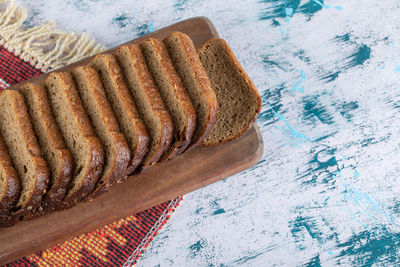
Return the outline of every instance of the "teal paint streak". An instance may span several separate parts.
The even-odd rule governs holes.
[[[90,11],[90,8],[87,1],[75,0],[74,1],[70,1],[66,2],[69,3],[71,5],[78,11],[86,13]]]
[[[345,241],[337,245],[336,248],[341,251],[335,256],[336,264],[346,264],[350,258],[352,266],[371,266],[374,264],[381,262],[389,263],[394,266],[400,263],[399,253],[400,243],[400,233],[393,232],[384,227],[380,229],[374,229],[371,231],[365,230],[355,234]]]
[[[278,20],[274,19],[273,19],[271,23],[272,26],[276,27],[281,25],[281,24]]]
[[[366,60],[370,59],[371,53],[371,48],[366,45],[362,45],[360,46],[359,46],[356,52],[348,58],[350,61],[348,65],[348,69],[349,68],[359,65],[363,65]]]
[[[154,27],[152,23],[151,22],[149,23],[143,24],[139,26],[138,25],[135,29],[135,31],[138,36],[142,36],[150,33],[153,31],[154,31]]]
[[[201,243],[201,241],[198,241],[194,244],[193,244],[189,247],[192,251],[199,252],[203,247]]]
[[[336,173],[329,170],[336,169],[339,167],[338,162],[335,155],[337,149],[335,148],[324,145],[321,145],[316,148],[312,149],[310,153],[311,158],[307,164],[308,166],[304,172],[301,172],[298,178],[303,186],[309,187],[310,186],[314,187],[318,184],[324,184],[329,186],[329,188],[334,188],[336,187],[334,178]]]
[[[345,63],[341,66],[340,70],[329,71],[325,74],[321,75],[319,79],[327,83],[335,81],[343,71],[357,66],[362,65],[371,57],[371,49],[369,46],[362,44],[360,45],[351,40],[351,36],[349,32],[345,34],[336,36],[333,40],[333,42],[338,44],[339,46],[344,45],[355,45],[357,46],[351,55],[345,58]]]
[[[256,253],[252,255],[242,257],[236,260],[234,260],[234,263],[240,265],[247,263],[252,260],[253,260],[263,254],[265,252],[258,252],[260,253]]]
[[[199,209],[198,207],[195,211],[195,214],[199,215],[199,213],[200,215],[203,209],[201,206]]]
[[[400,101],[400,95],[396,94],[396,95],[388,97],[385,99],[385,103],[389,104],[391,106],[395,109],[400,109],[400,104],[399,99]]]
[[[342,70],[328,71],[327,73],[323,74],[319,77],[319,79],[327,83],[335,81],[339,76],[342,71],[347,69],[352,66],[348,65],[350,64],[347,64],[340,69]],[[342,45],[346,45],[350,43],[352,43],[350,39],[350,34],[348,33],[345,34],[336,36],[333,40],[333,42],[338,44],[339,46]],[[349,58],[352,60],[354,55],[347,58],[348,60]]]
[[[196,257],[201,250],[202,249],[206,246],[206,245],[205,241],[201,239],[202,240],[200,240],[193,244],[189,246],[190,254],[192,258]]]
[[[313,1],[309,1],[300,7],[298,11],[299,13],[303,13],[308,16],[308,21],[311,20],[312,16],[319,11],[323,9],[322,8],[320,5]]]
[[[31,8],[27,18],[23,23],[24,26],[29,27],[34,27],[35,25],[35,20],[39,18],[41,14],[40,15],[40,10],[33,8]]]
[[[260,2],[268,5],[263,11],[260,15],[260,20],[266,20],[280,18],[285,18],[287,15],[287,9],[291,9],[289,16],[293,15],[295,13],[302,13],[311,16],[319,11],[323,8],[323,1],[317,3],[317,2],[311,0],[307,2],[302,5],[300,0],[261,0]],[[322,2],[322,7],[321,5]]]
[[[213,215],[216,215],[221,214],[227,212],[225,210],[221,208],[222,209],[219,209],[213,212]]]
[[[219,200],[220,202],[220,198],[214,200],[209,204],[213,207],[219,208],[220,206],[218,202]]]
[[[334,120],[332,116],[328,110],[321,103],[319,99],[320,96],[316,95],[311,95],[313,96],[307,96],[302,99],[302,102],[304,111],[302,115],[304,121],[308,121],[312,123],[312,124],[316,124],[318,121],[324,124],[330,125],[334,123]]]
[[[350,40],[350,35],[351,34],[347,33],[343,35],[340,35],[336,36],[334,40],[337,42],[349,42]]]
[[[370,58],[371,54],[371,49],[368,45],[362,44],[357,47],[353,54],[346,58],[350,61],[343,67],[343,69],[347,69],[351,68],[355,66],[361,65]],[[348,33],[343,35],[335,37],[334,42],[355,44],[354,42],[350,40],[350,34]]]
[[[334,71],[336,72],[331,72],[327,74],[322,76],[320,79],[325,81],[326,82],[331,82],[335,80],[340,76],[338,75],[342,72],[340,71]]]
[[[321,267],[320,255],[318,253],[315,257],[311,258],[308,262],[301,266],[308,267]]]
[[[282,103],[281,103],[283,96],[283,91],[287,89],[286,88],[284,82],[277,87],[273,89],[265,89],[261,94],[262,101],[263,105],[267,109],[263,109],[260,114],[258,118],[258,121],[261,125],[266,126],[277,122],[279,120],[278,119],[274,114],[272,110],[276,110],[276,112],[281,112],[283,107]]]
[[[374,137],[370,137],[368,136],[359,143],[361,143],[361,147],[366,147],[371,145],[376,144],[380,142],[385,142],[389,140],[390,139],[390,135],[388,136],[384,136],[378,139]]]
[[[112,19],[112,24],[117,26],[121,29],[125,27],[131,23],[131,19],[128,15],[127,13],[123,13]]]
[[[322,232],[318,230],[318,226],[314,219],[311,217],[299,215],[300,216],[297,216],[295,220],[289,222],[289,225],[290,231],[295,241],[295,244],[297,244],[297,248],[304,251],[305,247],[301,244],[307,239],[304,235],[305,231],[311,238],[318,240],[323,236]]]
[[[361,147],[365,147],[372,144],[376,144],[377,142],[377,140],[373,137],[367,137],[367,138],[361,141]]]
[[[260,13],[259,18],[261,20],[271,20],[271,26],[278,26],[274,20],[285,18],[287,24],[290,19],[295,13],[299,13],[303,14],[307,16],[309,21],[313,15],[323,9],[330,9],[343,10],[343,8],[339,6],[332,6],[324,4],[324,0],[311,0],[301,5],[302,1],[298,0],[261,0],[260,3],[266,4],[266,8]]]
[[[270,55],[264,55],[262,58],[262,62],[264,66],[265,69],[268,69],[272,67],[276,67],[280,69],[280,70],[284,70],[284,69],[279,63],[272,60],[270,60]]]
[[[174,7],[176,11],[184,11],[187,6],[189,1],[185,0],[175,0],[175,4],[174,2],[173,7]]]
[[[343,198],[350,206],[346,208],[350,211],[349,219],[357,222],[367,229],[357,234],[344,242],[337,238],[337,234],[328,235],[317,228],[319,224],[314,217],[299,214],[295,220],[290,223],[291,232],[294,237],[298,250],[306,249],[304,234],[306,233],[321,244],[324,244],[324,240],[335,240],[338,244],[333,249],[340,252],[334,253],[330,250],[328,251],[329,255],[334,256],[338,264],[347,264],[350,258],[352,266],[370,266],[374,263],[383,262],[390,263],[394,262],[398,263],[399,248],[400,240],[400,234],[391,232],[385,228],[388,222],[397,225],[397,219],[371,195],[362,192],[345,183],[341,173],[344,168],[344,163],[349,159],[344,155],[342,161],[339,165],[336,155],[336,149],[325,146],[325,149],[318,148],[314,151],[312,160],[309,161],[313,166],[309,168],[304,177],[311,175],[318,175],[318,173],[325,172],[326,176],[331,177],[331,182],[338,182],[343,188]],[[309,260],[304,266],[320,266],[320,262],[317,256]],[[359,178],[361,174],[355,169],[353,174],[355,179]],[[298,210],[303,211],[311,208],[302,206]],[[336,166],[337,172],[328,171],[328,169],[334,170]],[[350,207],[357,210],[355,212],[351,212]]]
[[[299,50],[294,53],[293,52],[293,56],[297,57],[303,61],[307,63],[310,63],[311,60],[310,57],[306,56],[305,51],[301,49]]]
[[[288,1],[282,0],[261,0],[260,3],[264,3],[269,5],[268,6],[260,15],[260,19],[262,20],[266,20],[280,18],[286,18],[287,14],[286,13],[286,9],[288,8],[292,9],[292,14],[294,13],[299,6],[299,5],[301,1],[299,0],[286,0]]]
[[[357,101],[352,101],[350,102],[346,102],[336,105],[335,105],[341,116],[347,120],[349,122],[351,122],[353,118],[355,112],[359,107],[359,105]]]
[[[339,131],[334,131],[332,132],[331,132],[327,134],[325,134],[319,137],[314,139],[314,142],[317,143],[326,139],[330,137],[335,136],[338,132]]]
[[[130,32],[134,32],[135,33],[139,36],[141,36],[145,35],[154,31],[154,24],[152,21],[139,25],[137,25],[131,29],[130,25],[135,25],[134,21],[134,17],[131,16],[127,13],[122,13],[112,19],[111,24],[116,26],[117,27],[121,30],[126,30],[125,28],[129,29]]]
[[[322,170],[326,170],[330,167],[333,167],[338,166],[338,162],[335,155],[334,155],[336,151],[336,148],[326,147],[327,148],[321,150],[317,152],[309,163],[311,164],[315,164],[315,168],[312,169],[317,172],[318,172]],[[327,159],[323,160],[319,158],[322,157]]]

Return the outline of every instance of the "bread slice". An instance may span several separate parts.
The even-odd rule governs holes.
[[[83,105],[91,120],[95,130],[105,149],[106,157],[103,174],[98,183],[96,188],[89,198],[93,198],[107,191],[113,183],[120,182],[127,177],[125,173],[131,158],[129,147],[124,136],[121,132],[117,121],[110,104],[105,95],[103,85],[100,79],[99,74],[93,67],[81,67],[76,68],[72,71]]]
[[[202,143],[206,145],[215,145],[236,139],[246,132],[256,119],[260,111],[261,105],[261,98],[256,88],[236,58],[227,44],[223,39],[212,38],[202,45],[198,53],[201,61],[206,71],[211,83],[211,87],[216,94],[219,105],[216,122],[210,133]]]
[[[190,144],[196,125],[196,113],[188,94],[179,76],[174,67],[163,42],[151,38],[140,45],[150,72],[169,112],[172,118],[175,127],[173,141],[170,149],[164,153],[161,160],[167,160],[183,152]]]
[[[152,76],[147,68],[145,60],[139,46],[135,45],[124,46],[118,48],[115,54],[119,63],[122,67],[129,88],[138,106],[139,111],[147,126],[151,139],[149,151],[144,160],[143,166],[146,167],[158,162],[164,152],[169,151],[171,144],[173,135],[174,127],[171,116],[169,114],[165,106],[160,93],[154,83]]]
[[[214,92],[211,88],[209,79],[201,63],[193,42],[188,35],[180,32],[172,32],[164,41],[166,47],[174,65],[179,74],[193,104],[196,108],[197,122],[196,128],[191,142],[190,147],[193,147],[202,142],[207,136],[214,125],[217,115],[218,104],[216,96]]]
[[[17,221],[17,217],[12,214],[12,211],[17,203],[20,195],[20,180],[18,175],[16,171],[13,166],[12,161],[10,157],[4,142],[3,138],[0,133],[0,226],[9,226],[15,224]]]
[[[14,165],[21,180],[21,184],[22,190],[16,208],[16,214],[29,217],[34,217],[36,213],[42,211],[41,203],[43,195],[45,194],[50,177],[50,173],[48,169],[46,161],[41,157],[41,151],[32,126],[23,95],[18,92],[10,90],[3,90],[0,94],[0,131],[3,137],[8,151],[12,159]]]
[[[80,99],[74,82],[70,74],[65,72],[58,73],[54,72],[47,77],[45,82],[52,109],[66,143],[73,156],[75,163],[74,176],[67,194],[59,208],[67,208],[73,206],[93,191],[101,175],[104,162],[104,151],[101,143],[95,133],[90,120],[84,109]]]
[[[91,63],[100,73],[108,100],[109,99],[120,126],[127,140],[131,150],[132,160],[128,170],[128,174],[132,173],[139,164],[144,165],[142,162],[148,150],[150,139],[149,134],[136,106],[132,96],[125,83],[122,71],[117,62],[115,57],[109,54],[102,54],[95,56]]]
[[[66,146],[56,121],[52,112],[46,89],[44,86],[36,84],[27,83],[18,89],[24,95],[32,123],[34,129],[41,147],[43,156],[46,160],[51,173],[51,177],[46,196],[43,201],[43,207],[45,211],[49,211],[54,210],[66,195],[67,190],[73,175],[74,165],[74,161],[72,155]]]

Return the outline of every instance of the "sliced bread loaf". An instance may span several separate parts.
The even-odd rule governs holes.
[[[151,138],[149,151],[144,160],[144,167],[150,166],[158,161],[164,152],[168,151],[171,145],[174,126],[171,117],[166,109],[160,93],[155,85],[151,75],[147,68],[145,60],[139,46],[133,45],[127,46],[125,45],[118,48],[115,54],[123,70],[129,88],[138,106],[139,111],[147,126]]]
[[[214,125],[217,114],[218,104],[216,96],[210,85],[210,82],[204,69],[201,63],[194,45],[190,37],[183,33],[179,32],[172,32],[164,41],[166,47],[174,65],[181,78],[184,85],[196,110],[197,119],[196,121],[197,125],[191,142],[190,147],[200,144],[207,136]]]
[[[49,211],[54,210],[66,195],[67,190],[73,175],[74,165],[73,157],[65,144],[56,121],[52,112],[49,101],[46,88],[44,86],[35,84],[28,83],[19,88],[19,91],[24,95],[33,126],[41,147],[43,156],[47,162],[51,173],[51,177],[46,196],[43,201],[43,207],[45,211]]]
[[[20,180],[18,175],[16,171],[13,166],[12,161],[10,157],[4,142],[3,138],[0,133],[0,226],[9,226],[15,224],[17,220],[17,216],[13,216],[12,212],[18,201],[20,194]]]
[[[206,145],[215,145],[236,139],[246,132],[256,119],[260,111],[261,105],[261,99],[257,90],[252,82],[236,58],[227,44],[223,39],[212,38],[202,45],[199,51],[199,57],[207,73],[211,83],[211,87],[216,94],[219,106],[218,109],[216,123],[209,134],[203,142]]]
[[[41,157],[41,151],[32,126],[23,95],[18,92],[10,90],[3,90],[0,94],[0,130],[4,139],[7,149],[12,159],[14,165],[21,180],[21,193],[16,208],[16,214],[30,218],[35,216],[36,212],[41,212],[43,208],[41,206],[42,198],[46,191],[50,176],[46,161]]]
[[[77,67],[72,72],[77,85],[78,91],[84,107],[90,118],[97,134],[103,144],[105,150],[106,156],[103,173],[93,193],[89,195],[89,198],[93,198],[107,191],[113,183],[120,182],[127,177],[125,173],[131,158],[129,147],[124,136],[121,132],[115,116],[110,104],[105,95],[103,85],[100,79],[99,74],[93,67]]]
[[[95,56],[91,63],[100,73],[103,83],[106,95],[110,102],[114,112],[131,150],[132,161],[130,162],[127,174],[132,173],[139,164],[143,165],[142,161],[146,154],[147,153],[150,140],[148,132],[130,92],[129,91],[125,83],[122,71],[114,56],[107,54],[102,54]]]
[[[179,76],[174,67],[163,42],[151,38],[140,45],[143,53],[149,70],[172,118],[175,127],[172,144],[170,149],[164,153],[161,160],[167,160],[183,152],[190,144],[196,125],[196,113],[188,94]]]
[[[104,161],[104,152],[103,147],[93,128],[90,120],[84,109],[80,99],[74,82],[70,74],[65,72],[58,73],[54,72],[47,77],[45,82],[52,109],[66,143],[73,156],[75,163],[74,176],[67,194],[59,208],[67,208],[73,206],[93,191],[102,173]]]

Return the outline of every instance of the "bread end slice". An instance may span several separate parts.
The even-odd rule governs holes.
[[[214,91],[217,97],[218,103],[218,109],[216,122],[210,133],[203,142],[204,145],[216,145],[237,139],[249,129],[255,121],[261,109],[261,99],[259,93],[231,50],[226,42],[222,39],[212,38],[202,45],[198,52],[201,61],[206,71],[211,83],[211,87]]]

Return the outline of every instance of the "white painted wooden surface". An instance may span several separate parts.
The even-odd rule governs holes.
[[[196,16],[206,16],[210,18],[223,38],[227,40],[263,96],[263,110],[258,122],[262,130],[265,146],[264,159],[254,168],[185,196],[181,205],[139,262],[137,266],[231,266],[306,265],[313,266],[398,264],[400,237],[398,224],[399,198],[399,158],[400,125],[399,121],[400,79],[400,4],[397,0],[375,1],[339,0],[241,0],[218,1],[206,0],[94,1],[64,0],[42,1],[19,0],[20,4],[28,8],[29,14],[27,25],[37,25],[48,20],[55,20],[59,28],[69,31],[86,32],[108,47],[112,47],[146,33],[184,19]]]

